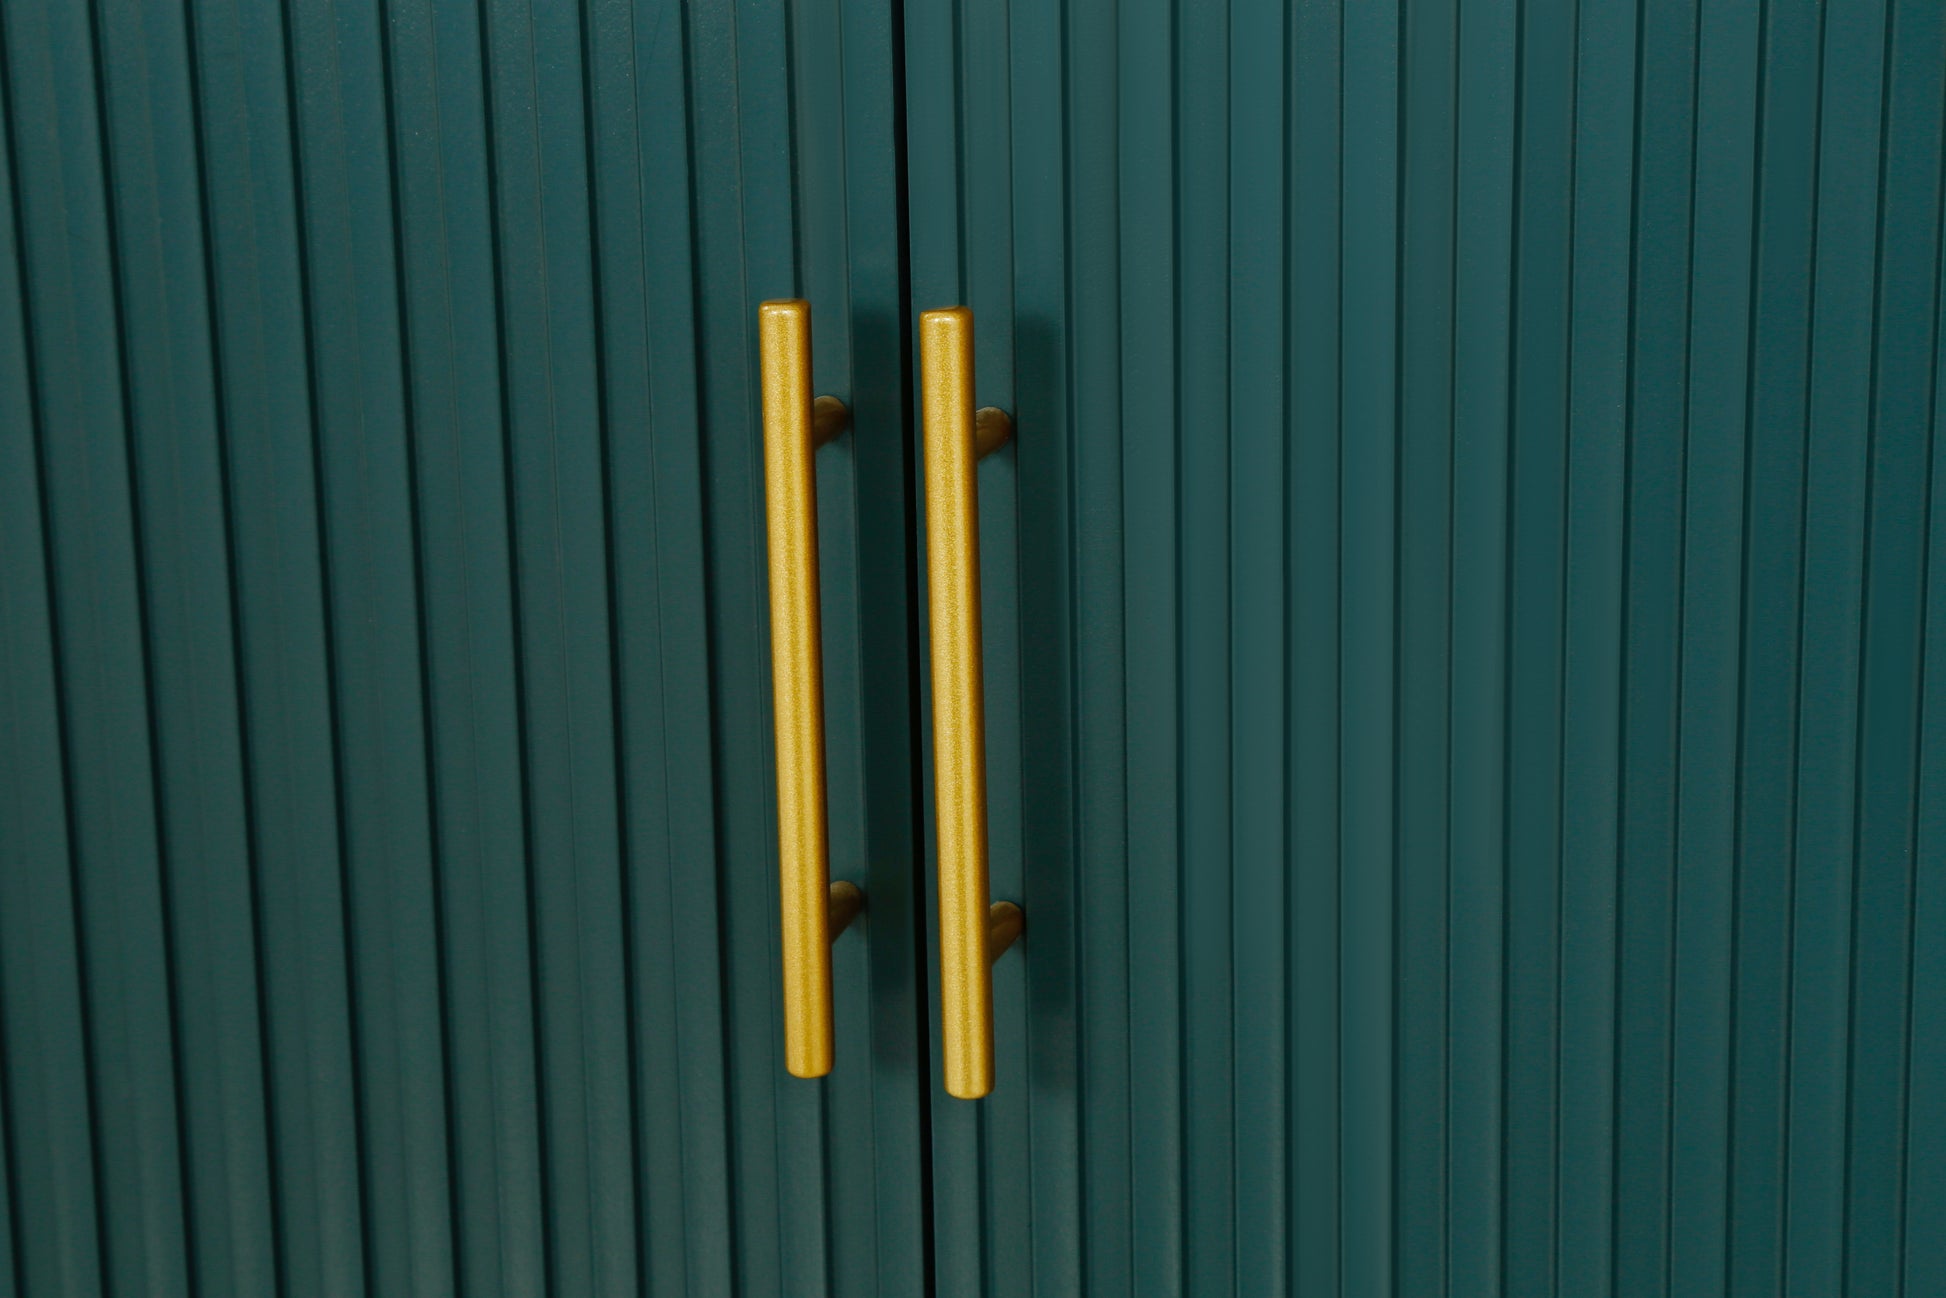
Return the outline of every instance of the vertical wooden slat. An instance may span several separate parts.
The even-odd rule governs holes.
[[[1706,5],[1698,19],[1688,391],[1684,441],[1680,694],[1673,956],[1668,1284],[1678,1293],[1721,1286],[1727,1263],[1731,1108],[1729,1103],[1736,850],[1737,741],[1740,734],[1746,455],[1758,67],[1758,14]]]
[[[1858,823],[1860,708],[1874,327],[1877,305],[1886,6],[1868,2],[1830,6],[1824,11],[1807,432],[1795,874],[1789,1057],[1784,1290],[1839,1290],[1844,1276],[1844,1221],[1852,1047],[1852,971]]]
[[[496,289],[479,14],[475,7],[405,0],[391,7],[384,35],[399,243],[403,345],[409,358],[408,389],[429,728],[450,1113],[455,1265],[465,1292],[504,1296],[538,1291],[546,1284],[527,872],[503,436]]]
[[[1181,771],[1177,794],[1180,804],[1183,1054],[1185,1291],[1190,1293],[1229,1292],[1236,1282],[1234,1105],[1235,1069],[1233,892],[1236,870],[1232,817],[1233,746],[1232,497],[1233,430],[1230,397],[1230,205],[1228,13],[1219,10],[1176,26],[1177,132],[1185,144],[1176,181],[1180,276],[1176,295],[1182,587],[1178,614]]]
[[[1755,225],[1746,486],[1745,642],[1742,663],[1733,1067],[1729,1288],[1740,1297],[1774,1294],[1782,1289],[1786,1101],[1796,763],[1798,728],[1806,358],[1809,345],[1818,62],[1816,14],[1791,6],[1772,6],[1764,21]]]
[[[1858,792],[1850,996],[1852,1021],[1845,1199],[1845,1284],[1849,1293],[1900,1291],[1899,1241],[1907,1228],[1901,1200],[1909,1116],[1906,1091],[1907,1055],[1914,1047],[1907,980],[1913,929],[1914,842],[1923,669],[1929,460],[1932,444],[1930,388],[1939,327],[1937,293],[1942,160],[1942,68],[1946,68],[1945,29],[1921,8],[1898,3],[1888,18],[1886,84],[1882,94],[1884,144],[1877,300],[1873,342],[1868,515],[1860,640]]]
[[[1696,4],[1684,3],[1644,11],[1640,33],[1628,440],[1620,915],[1616,1103],[1615,1293],[1658,1292],[1668,1272],[1671,1040],[1676,991],[1673,981],[1673,907],[1675,894],[1684,443],[1690,291]]]
[[[1573,19],[1569,6],[1526,6],[1521,17],[1517,136],[1509,501],[1506,942],[1505,1213],[1504,1282],[1510,1293],[1552,1288],[1558,1228],[1561,846],[1564,648],[1564,501],[1569,391],[1573,113],[1577,93]]]
[[[1180,751],[1178,610],[1181,598],[1177,343],[1174,287],[1179,277],[1175,188],[1179,171],[1174,128],[1177,88],[1170,37],[1172,4],[1154,0],[1123,6],[1116,50],[1120,79],[1117,102],[1119,266],[1118,273],[1123,552],[1122,613],[1126,680],[1127,948],[1127,1058],[1125,1222],[1090,1241],[1108,1260],[1090,1265],[1090,1278],[1150,1298],[1183,1293],[1182,952],[1179,908],[1170,904],[1181,879]]]
[[[1388,1292],[1393,1286],[1394,1055],[1396,850],[1396,599],[1398,456],[1398,134],[1400,5],[1380,3],[1347,7],[1344,40],[1343,198],[1349,218],[1343,227],[1340,526],[1342,548],[1340,746],[1341,1000],[1342,1283],[1348,1292]]]
[[[374,1289],[454,1292],[441,997],[419,619],[417,543],[410,479],[406,388],[409,359],[403,352],[385,78],[376,12],[299,5],[292,10],[288,47],[313,406],[318,503],[347,896],[345,917],[354,1013],[367,1255]]]
[[[84,5],[69,2],[11,6],[3,19],[19,261],[27,315],[50,589],[53,647],[59,663],[60,749],[37,755],[65,773],[88,1038],[88,1092],[99,1182],[102,1282],[113,1290],[186,1294],[191,1262],[182,1146],[175,980],[157,810],[149,652],[129,455],[120,291],[91,15]]]
[[[1578,18],[1567,450],[1561,785],[1560,1122],[1557,1285],[1571,1277],[1594,1295],[1612,1294],[1619,841],[1629,340],[1632,271],[1637,5],[1606,2],[1583,4]]]
[[[1069,11],[1068,65],[1072,79],[1067,148],[1076,165],[1066,203],[1073,403],[1072,524],[1085,539],[1076,556],[1073,603],[1075,626],[1100,629],[1102,635],[1075,636],[1075,855],[1082,865],[1077,908],[1079,1001],[1077,1085],[1106,1102],[1078,1106],[1079,1238],[1067,1247],[1077,1279],[1112,1292],[1133,1290],[1130,1180],[1133,1174],[1131,962],[1138,954],[1129,920],[1139,900],[1131,872],[1128,693],[1131,673],[1125,650],[1129,559],[1121,539],[1127,534],[1126,374],[1119,320],[1123,317],[1120,209],[1124,160],[1119,153],[1122,93],[1120,66],[1121,14],[1083,5]],[[1034,100],[1019,121],[1030,124]]]
[[[1300,1292],[1338,1292],[1341,1276],[1340,1019],[1340,690],[1344,668],[1341,634],[1341,418],[1343,227],[1343,17],[1336,5],[1300,6],[1293,17],[1290,294],[1293,325],[1289,360],[1293,407],[1289,474],[1291,595],[1287,636],[1292,647],[1290,812],[1292,819],[1291,897],[1286,922],[1291,931],[1290,1085],[1292,1288]],[[1199,1189],[1186,1183],[1181,1192],[1187,1198]]]
[[[1460,21],[1455,299],[1451,793],[1451,819],[1449,1187],[1452,1284],[1464,1291],[1494,1292],[1501,1287],[1504,994],[1507,692],[1507,500],[1511,285],[1514,239],[1515,16],[1511,4],[1463,5]]]
[[[0,59],[0,269],[0,554],[0,699],[0,961],[0,1042],[7,1062],[0,1080],[0,1124],[5,1124],[10,1286],[93,1297],[103,1292],[99,1207],[90,1093],[82,959],[79,943],[46,530],[32,363],[36,339],[24,282],[15,140],[19,121],[9,60]],[[19,37],[15,24],[0,25],[0,55]]]
[[[1453,444],[1456,125],[1458,3],[1408,4],[1402,59],[1400,429],[1398,672],[1398,915],[1397,1274],[1400,1293],[1418,1293],[1442,1287],[1448,1264],[1447,1110],[1449,826],[1453,809],[1449,798]]]
[[[1233,428],[1229,458],[1230,672],[1232,897],[1232,1023],[1236,1025],[1232,1145],[1234,1149],[1236,1284],[1239,1292],[1276,1293],[1287,1281],[1289,1267],[1286,1096],[1288,1088],[1287,845],[1287,572],[1288,394],[1288,40],[1282,4],[1239,5],[1230,29],[1230,123],[1235,139],[1230,177],[1229,406]]]
[[[1946,328],[1938,331],[1928,377],[1928,467],[1923,620],[1924,650],[1920,665],[1919,740],[1910,917],[1911,945],[1907,969],[1909,1050],[1905,1080],[1908,1124],[1905,1147],[1899,1154],[1902,1179],[1897,1259],[1898,1277],[1909,1295],[1946,1285],[1946,1255],[1926,1244],[1946,1227],[1946,1089],[1946,781],[1946,619],[1946,456],[1939,452],[1946,415]],[[1933,284],[1935,319],[1946,294],[1945,259]]]
[[[574,13],[508,2],[490,6],[484,17],[487,91],[493,116],[493,167],[510,526],[533,925],[543,1153],[551,1283],[566,1292],[632,1293],[639,1283],[633,1167],[629,1139],[631,1116],[610,649],[607,518],[603,489],[601,360],[594,268],[582,31]]]
[[[102,87],[119,257],[132,453],[144,581],[156,760],[163,773],[160,803],[180,1036],[181,1120],[186,1151],[196,1285],[214,1295],[258,1294],[274,1287],[276,1270],[266,1126],[255,899],[249,857],[232,597],[203,243],[166,232],[199,230],[203,219],[185,32],[179,16],[110,4],[99,12]]]

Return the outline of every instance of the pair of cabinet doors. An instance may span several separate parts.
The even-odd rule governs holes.
[[[3,0],[0,15],[0,1271],[3,1298],[629,1295],[1946,1294],[1946,455],[1940,454],[1946,29],[1932,0],[1282,0],[958,3],[945,0]],[[1025,909],[1025,936],[994,967],[995,1089],[968,1103],[941,1088],[919,313],[973,308],[978,401],[1012,415],[1014,439],[977,466],[991,889]],[[785,1073],[758,303],[811,303],[814,388],[849,404],[851,431],[815,453],[830,873],[865,890],[866,911],[833,945],[834,1068],[818,1082]]]

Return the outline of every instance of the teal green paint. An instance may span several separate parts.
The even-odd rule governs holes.
[[[209,246],[227,250],[210,268],[215,351],[220,358],[222,429],[251,811],[266,1022],[265,1035],[282,1270],[292,1294],[360,1293],[365,1282],[363,1256],[348,1247],[364,1230],[359,1167],[353,1011],[343,919],[345,905],[310,402],[302,259],[285,67],[281,59],[245,58],[243,52],[284,48],[281,14],[200,4],[191,15]]]
[[[1561,762],[1560,1140],[1557,1274],[1584,1277],[1592,1294],[1611,1291],[1615,1108],[1615,1012],[1623,647],[1626,533],[1628,333],[1633,212],[1634,65],[1613,52],[1635,47],[1637,7],[1605,2],[1581,9],[1576,55],[1570,372],[1568,385],[1561,727],[1565,738]]]
[[[0,839],[0,1012],[7,1059],[33,1061],[27,1068],[9,1064],[3,1081],[9,1215],[6,1232],[13,1265],[4,1283],[83,1295],[101,1294],[98,1180],[93,1154],[82,964],[76,927],[59,699],[33,371],[31,302],[20,276],[14,75],[7,67],[0,166],[0,424],[0,540],[8,561],[0,566],[0,821],[7,831]],[[42,1192],[24,1197],[16,1188],[30,1183]]]
[[[1452,607],[1449,931],[1448,1117],[1449,1282],[1459,1294],[1501,1291],[1504,1212],[1501,1148],[1504,1118],[1505,877],[1507,779],[1508,431],[1514,225],[1515,7],[1495,5],[1462,13],[1458,33],[1458,154],[1455,185],[1454,374],[1451,594]]]
[[[1400,1218],[1427,1224],[1397,1258],[1400,1293],[1435,1291],[1443,1284],[1447,1255],[1447,980],[1450,856],[1447,828],[1451,814],[1447,775],[1451,713],[1450,656],[1453,612],[1448,581],[1452,550],[1453,303],[1450,290],[1457,255],[1452,235],[1456,132],[1451,112],[1457,73],[1453,52],[1460,7],[1452,3],[1409,7],[1403,47],[1403,134],[1400,383],[1398,786],[1398,1133],[1397,1195]]]
[[[19,257],[25,299],[45,535],[61,740],[25,759],[63,770],[76,914],[42,921],[78,925],[89,1075],[72,1079],[89,1099],[99,1198],[101,1284],[110,1289],[187,1293],[190,1259],[182,1177],[186,1135],[180,1129],[166,884],[160,862],[155,756],[151,748],[148,665],[143,654],[143,587],[131,478],[112,228],[96,98],[94,50],[86,14],[71,4],[10,9],[4,30]],[[70,1143],[58,1152],[65,1161],[91,1156]]]
[[[1844,1219],[1852,1049],[1851,975],[1856,948],[1854,935],[1861,776],[1860,678],[1867,512],[1871,497],[1868,463],[1882,149],[1861,146],[1881,139],[1884,6],[1852,4],[1824,17],[1819,156],[1807,424],[1802,636],[1790,1015],[1785,1290],[1840,1288],[1844,1272]]]
[[[5,956],[6,1291],[263,1293],[919,1292],[924,1286],[910,681],[904,353],[890,5],[539,8],[402,0],[380,7],[193,5],[184,18],[36,3],[5,14],[7,411]],[[774,864],[751,322],[757,297],[797,291],[819,300],[819,384],[853,401],[857,431],[823,457],[835,847],[841,875],[866,882],[874,910],[839,950],[842,1071],[828,1084],[788,1082],[776,1067]],[[710,203],[747,163],[749,216],[709,225]],[[740,155],[716,166],[712,113]]]
[[[1177,395],[1172,275],[1130,275],[1132,268],[1173,266],[1175,239],[1174,97],[1154,94],[1151,87],[1169,83],[1172,62],[1167,5],[1152,0],[1124,8],[1117,100],[1119,187],[1111,196],[1116,212],[1120,382],[1103,417],[1118,417],[1121,447],[1119,511],[1106,517],[1143,520],[1144,526],[1122,530],[1121,614],[1123,635],[1126,855],[1122,986],[1105,980],[1092,1020],[1091,1075],[1109,1081],[1089,1143],[1111,1212],[1090,1226],[1089,1277],[1103,1288],[1149,1296],[1179,1292],[1183,1252],[1179,1220],[1182,1202],[1180,917],[1170,908],[1140,904],[1142,898],[1171,895],[1178,882],[1180,814],[1175,794],[1180,734],[1173,696],[1179,659],[1175,610],[1180,588],[1175,442]],[[1152,1192],[1116,1194],[1116,1186],[1140,1184]]]
[[[988,578],[990,725],[1009,749],[990,758],[996,873],[1055,903],[1053,955],[1029,899],[1027,1024],[998,1023],[1004,1054],[1022,1034],[1046,1066],[969,1114],[935,1098],[935,1224],[941,1290],[971,1294],[1067,1287],[1072,1246],[1092,1292],[1667,1292],[1805,1284],[1884,1286],[1912,1261],[1922,1117],[1926,868],[1926,806],[1920,627],[1938,286],[1935,44],[1863,7],[1584,4],[1577,9],[1415,2],[1394,8],[1014,6],[1002,40],[991,12],[914,3],[906,13],[915,309],[968,301],[980,320],[981,400],[1030,406],[1043,326],[1066,373],[1065,404],[1020,422],[1013,460],[982,469],[983,539],[1009,556]],[[1079,1059],[1049,1032],[1061,1012],[1078,1016]],[[1036,848],[1067,849],[1065,877],[1044,878]],[[1072,1199],[1063,1121],[1081,1120]],[[1048,516],[1072,520],[1046,553],[1033,540]],[[1033,614],[1037,581],[1061,590],[1063,606]],[[1090,853],[1120,840],[1121,872]]]
[[[130,9],[103,15],[101,76],[107,89],[106,148],[117,178],[110,199],[120,266],[121,320],[151,699],[151,743],[159,771],[160,859],[168,890],[190,1242],[196,1288],[216,1295],[259,1294],[275,1286],[275,1262],[257,962],[231,602],[206,283],[196,242],[148,237],[156,229],[195,229],[201,218],[186,40],[180,18]]]
[[[1282,223],[1287,125],[1284,65],[1287,15],[1280,5],[1251,5],[1231,16],[1229,117],[1238,132],[1227,183],[1234,239],[1227,328],[1233,341],[1228,394],[1234,429],[1229,448],[1231,696],[1230,762],[1235,776],[1230,811],[1234,877],[1231,900],[1234,968],[1231,1015],[1236,1028],[1232,1109],[1237,1292],[1276,1292],[1289,1272],[1289,1185],[1285,1101],[1288,1086],[1287,851],[1286,793],[1289,776],[1283,721],[1286,711],[1285,541],[1289,458],[1286,441],[1288,257]]]
[[[1527,6],[1521,16],[1514,273],[1509,498],[1506,946],[1508,1006],[1505,1031],[1505,1284],[1509,1293],[1551,1290],[1557,1244],[1559,1015],[1545,1011],[1558,997],[1565,539],[1564,492],[1567,456],[1568,334],[1574,62],[1572,14],[1563,6]]]
[[[1912,1246],[1946,1225],[1946,1181],[1937,1158],[1946,1148],[1946,1124],[1921,1120],[1946,1098],[1946,902],[1946,764],[1946,707],[1942,707],[1941,682],[1946,680],[1946,558],[1946,530],[1933,525],[1946,512],[1946,457],[1938,454],[1937,432],[1946,413],[1946,388],[1935,384],[1928,424],[1934,435],[1929,456],[1926,609],[1916,814],[1913,838],[1912,947],[1909,970],[1911,1040],[1907,1066],[1907,1146],[1901,1157],[1906,1180],[1899,1263],[1901,1280],[1913,1294],[1946,1279],[1946,1262],[1936,1250]],[[1934,367],[1946,359],[1946,333],[1935,326]],[[1935,304],[1946,275],[1944,266],[1935,282]]]
[[[1746,505],[1750,533],[1771,538],[1769,545],[1749,547],[1746,575],[1747,631],[1743,656],[1740,839],[1738,885],[1736,1038],[1732,1073],[1739,1105],[1731,1157],[1739,1172],[1732,1190],[1730,1287],[1738,1295],[1774,1294],[1783,1287],[1784,1145],[1779,1139],[1789,1078],[1787,1066],[1793,787],[1798,734],[1804,444],[1804,369],[1809,341],[1818,27],[1811,9],[1791,6],[1772,14],[1765,33],[1763,135],[1758,156],[1757,220],[1763,232],[1755,265]]]
[[[1286,179],[1291,235],[1292,391],[1287,536],[1291,765],[1287,798],[1291,827],[1289,942],[1291,1148],[1289,1154],[1293,1289],[1336,1293],[1341,1280],[1338,1110],[1340,1090],[1340,852],[1339,686],[1341,678],[1340,476],[1342,207],[1342,13],[1337,6],[1300,6],[1293,20],[1291,153]]]
[[[388,51],[397,198],[414,498],[418,527],[421,615],[427,664],[429,773],[438,848],[455,1268],[468,1294],[508,1295],[539,1290],[545,1280],[534,1015],[495,1008],[532,1005],[533,994],[514,630],[485,111],[478,10],[471,5],[413,4],[394,8]],[[406,123],[435,118],[443,125],[437,134],[402,129]]]
[[[355,1056],[367,1282],[374,1293],[401,1288],[430,1295],[456,1292],[447,1188],[449,1165],[430,797],[405,375],[378,15],[319,8],[293,9],[289,31],[303,289],[329,684]]]
[[[21,0],[0,16],[0,732],[0,1293],[922,1294],[1123,1293],[1935,1291],[1946,1219],[1940,658],[1942,39],[1918,1],[1515,4],[992,6],[874,0],[190,6],[182,22],[115,1]],[[980,468],[994,893],[1026,904],[1028,935],[995,971],[999,1089],[980,1106],[932,1095],[923,606],[909,327],[915,310],[963,302],[976,310],[980,398],[1015,414],[1018,439]],[[818,455],[834,873],[866,884],[871,909],[837,947],[838,1070],[816,1085],[781,1075],[755,302],[789,293],[815,304],[815,385],[851,403],[854,430]]]
[[[1925,1239],[1926,1220],[1907,1216],[1908,1133],[1930,1120],[1911,1106],[1909,1052],[1921,1049],[1920,1025],[1909,1018],[1915,990],[1912,943],[1922,921],[1912,914],[1916,871],[1928,868],[1914,847],[1923,675],[1928,488],[1936,429],[1925,399],[1938,342],[1942,144],[1942,31],[1902,3],[1891,11],[1885,140],[1885,187],[1878,267],[1879,318],[1871,415],[1871,507],[1862,630],[1859,827],[1854,929],[1853,1047],[1845,1282],[1853,1293],[1912,1285],[1900,1265],[1907,1240]]]

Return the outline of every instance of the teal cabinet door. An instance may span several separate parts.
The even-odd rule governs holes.
[[[924,1288],[922,1013],[917,977],[904,368],[893,9],[886,1],[530,4],[523,0],[144,4],[13,0],[0,7],[0,1148],[0,1296],[917,1294]],[[815,302],[817,385],[852,404],[855,431],[820,454],[833,863],[869,893],[869,914],[837,947],[838,1070],[821,1084],[783,1074],[755,319],[759,299],[800,294]]]
[[[904,7],[913,307],[973,309],[979,401],[1011,412],[1015,438],[978,467],[992,892],[1025,907],[1026,935],[994,968],[997,1082],[984,1101],[932,1097],[935,1250],[940,1294],[1921,1294],[1946,1287],[1946,680],[1946,460],[1941,445],[1941,181],[1946,27],[1922,0],[1517,4],[1509,0],[960,5],[913,0]]]

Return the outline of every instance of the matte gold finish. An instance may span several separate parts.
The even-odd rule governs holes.
[[[988,959],[990,964],[1000,958],[1024,932],[1024,914],[1019,906],[1011,902],[1001,901],[992,904],[989,915]]]
[[[922,313],[919,329],[923,414],[941,977],[941,1011],[945,1088],[954,1098],[977,1099],[990,1092],[994,1080],[991,963],[1021,932],[1021,910],[1009,902],[989,907],[981,605],[976,466],[978,458],[1011,437],[1011,420],[998,409],[974,410],[973,321],[964,307]]]
[[[829,903],[828,928],[829,940],[835,941],[838,937],[864,909],[865,901],[864,893],[856,884],[846,881],[833,881],[829,886]]]
[[[812,399],[809,306],[801,300],[764,301],[759,310],[778,810],[779,868],[786,1071],[797,1077],[821,1077],[832,1070],[833,1044],[830,944],[863,906],[863,895],[854,884],[829,881],[816,492],[813,451],[842,432],[850,419],[844,403],[830,396]]]

